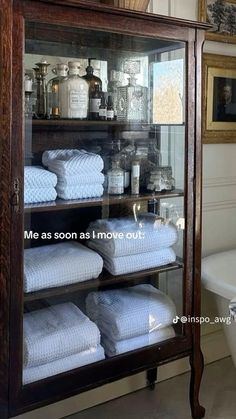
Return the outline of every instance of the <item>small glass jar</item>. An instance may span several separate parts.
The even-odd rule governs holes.
[[[124,178],[125,180],[123,168],[122,170],[120,167],[120,163],[117,159],[112,162],[112,167],[108,172],[108,194],[117,195],[123,194],[124,192]]]
[[[48,117],[53,119],[57,119],[60,117],[59,96],[59,90],[61,81],[66,77],[67,77],[68,71],[68,67],[66,64],[58,63],[52,70],[52,72],[57,76],[49,80],[49,81],[47,85],[47,113]]]

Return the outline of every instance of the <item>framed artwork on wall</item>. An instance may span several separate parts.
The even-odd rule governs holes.
[[[236,57],[230,57],[212,54],[204,54],[203,59],[203,75],[204,79],[203,86],[203,143],[236,143]]]
[[[206,39],[210,40],[217,41],[232,43],[236,43],[236,0],[199,0],[199,20],[207,22],[212,25],[212,29],[206,32]]]

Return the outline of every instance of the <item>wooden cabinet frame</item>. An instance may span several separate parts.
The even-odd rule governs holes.
[[[22,321],[24,296],[23,289],[23,217],[24,211],[23,190],[24,135],[22,126],[23,116],[23,65],[25,20],[34,22],[53,23],[72,27],[93,28],[95,21],[97,29],[127,34],[181,41],[186,43],[186,58],[187,68],[186,99],[188,104],[186,114],[186,144],[185,157],[186,165],[185,206],[187,223],[186,229],[184,280],[184,299],[185,315],[198,316],[200,312],[201,227],[201,59],[204,34],[209,25],[156,15],[111,8],[103,5],[74,0],[50,0],[46,1],[14,0],[1,0],[0,20],[1,24],[0,59],[3,64],[0,75],[0,102],[3,121],[0,128],[1,138],[1,184],[0,195],[1,201],[0,224],[1,230],[0,247],[1,255],[0,278],[1,332],[0,336],[1,350],[0,381],[0,410],[2,419],[7,418],[56,401],[139,372],[155,370],[157,366],[186,356],[190,356],[191,372],[190,398],[193,418],[198,419],[204,416],[204,409],[199,405],[198,396],[203,367],[203,360],[200,348],[200,328],[198,323],[186,323],[184,335],[158,345],[155,350],[150,347],[103,361],[44,380],[22,387]],[[149,372],[149,378],[155,375]],[[17,182],[19,190],[15,191]]]

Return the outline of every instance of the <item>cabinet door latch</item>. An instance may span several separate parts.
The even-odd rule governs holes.
[[[11,200],[11,204],[13,208],[14,212],[18,213],[19,212],[20,202],[20,180],[17,178],[15,178],[13,184],[13,192]]]

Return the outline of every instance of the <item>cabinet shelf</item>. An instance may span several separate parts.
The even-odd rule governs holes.
[[[143,131],[152,130],[163,125],[151,123],[134,122],[116,121],[118,120],[110,121],[83,120],[73,119],[33,119],[32,124],[33,130],[44,130],[57,129],[59,130],[64,129],[69,130],[85,128],[100,129],[114,128],[122,130],[126,130]],[[184,124],[169,124],[164,126],[184,126]]]
[[[30,293],[24,293],[24,301],[29,302],[57,296],[63,296],[79,291],[94,289],[99,289],[115,288],[118,284],[120,288],[123,285],[127,286],[130,285],[134,285],[140,283],[143,279],[153,275],[175,270],[181,269],[183,266],[182,262],[179,259],[178,261],[167,265],[152,269],[149,269],[128,274],[114,276],[109,273],[105,271],[96,279],[86,281],[75,284],[64,286],[46,289]]]
[[[73,200],[66,200],[58,199],[54,201],[47,202],[34,204],[25,204],[25,213],[30,213],[58,211],[68,209],[82,208],[85,207],[98,206],[115,205],[123,203],[137,202],[142,201],[156,199],[163,199],[180,197],[184,196],[183,191],[177,189],[172,191],[166,192],[154,193],[145,193],[137,195],[131,195],[129,194],[113,196],[108,196],[106,195],[100,198],[96,198]]]

